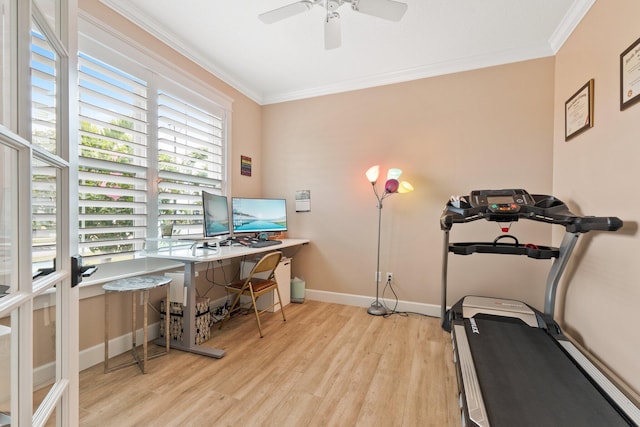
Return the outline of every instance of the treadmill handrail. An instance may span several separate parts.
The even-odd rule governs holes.
[[[543,246],[524,244],[507,243],[485,242],[457,242],[455,243],[450,243],[448,248],[449,252],[459,255],[469,255],[475,253],[484,253],[514,255],[524,255],[530,258],[539,259],[546,259],[557,258],[559,255],[559,249],[554,247]]]

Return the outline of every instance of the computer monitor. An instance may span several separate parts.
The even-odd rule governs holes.
[[[202,190],[202,202],[204,218],[204,237],[208,238],[230,234],[229,219],[228,201],[227,197],[210,193]]]
[[[234,197],[232,200],[232,221],[234,233],[247,233],[280,232],[287,231],[286,199],[256,198],[244,198]]]

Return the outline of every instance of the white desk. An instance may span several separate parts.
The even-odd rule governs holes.
[[[195,317],[194,312],[196,300],[195,281],[196,264],[202,262],[208,262],[241,257],[308,244],[309,239],[283,239],[281,244],[258,248],[253,248],[242,246],[221,246],[218,250],[204,249],[196,249],[195,253],[188,247],[168,248],[151,252],[147,252],[146,256],[150,258],[158,258],[183,262],[185,269],[184,285],[187,295],[187,304],[183,308],[183,332],[181,341],[171,340],[171,348],[195,353],[220,359],[226,353],[222,350],[195,344]]]

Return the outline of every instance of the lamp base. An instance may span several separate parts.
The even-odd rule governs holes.
[[[369,315],[381,316],[389,314],[387,308],[383,306],[380,302],[376,301],[375,302],[371,304],[367,311]]]

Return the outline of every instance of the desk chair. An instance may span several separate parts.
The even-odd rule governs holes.
[[[251,297],[252,303],[261,339],[263,336],[260,319],[260,315],[279,304],[282,315],[283,321],[287,321],[286,320],[277,281],[275,277],[275,271],[282,257],[282,252],[277,251],[266,254],[255,265],[247,277],[233,282],[224,287],[228,292],[237,294],[230,309],[224,318],[219,328],[221,329],[224,323],[231,315],[235,311],[240,309],[240,297],[243,295]],[[258,310],[256,302],[259,297],[274,290],[278,295],[277,301],[262,310]],[[262,273],[267,273],[266,278],[254,277]]]

